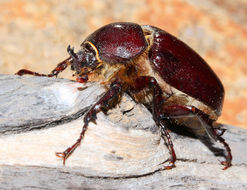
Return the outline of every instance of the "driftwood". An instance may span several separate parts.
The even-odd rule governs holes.
[[[169,152],[160,137],[160,131],[155,125],[151,115],[144,106],[135,104],[128,95],[124,95],[120,104],[106,115],[102,113],[98,114],[97,124],[90,123],[89,128],[82,143],[67,161],[65,167],[60,159],[55,156],[55,152],[61,152],[74,143],[79,136],[83,122],[83,115],[88,109],[106,91],[98,83],[91,83],[84,85],[69,80],[43,77],[22,77],[10,75],[0,75],[0,179],[1,189],[247,189],[247,131],[242,129],[229,126],[224,126],[228,129],[223,136],[231,146],[233,155],[233,166],[224,172],[219,162],[222,158],[222,147],[219,143],[212,144],[208,141],[174,133],[171,133],[178,159],[176,163],[177,167],[171,170],[159,170],[169,157]]]

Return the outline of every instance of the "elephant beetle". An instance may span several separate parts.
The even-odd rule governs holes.
[[[64,165],[66,160],[80,144],[88,127],[89,122],[93,122],[97,119],[96,114],[101,111],[106,111],[118,104],[123,93],[128,93],[136,102],[144,105],[152,113],[154,121],[161,131],[161,136],[167,144],[170,154],[169,164],[163,167],[169,169],[175,167],[176,156],[171,138],[169,134],[168,125],[171,123],[178,125],[182,124],[191,129],[195,129],[202,128],[207,135],[214,140],[222,143],[226,151],[226,160],[221,162],[225,169],[231,166],[232,157],[231,150],[229,146],[222,137],[224,131],[216,121],[221,114],[222,106],[224,98],[224,88],[221,82],[209,65],[193,50],[187,45],[172,35],[156,27],[148,25],[139,25],[134,23],[124,22],[118,22],[103,26],[87,37],[81,45],[81,49],[76,53],[69,45],[67,49],[69,57],[57,65],[57,67],[49,75],[41,74],[24,69],[20,70],[16,74],[21,75],[28,74],[38,76],[55,77],[70,65],[76,79],[79,83],[85,83],[88,81],[97,81],[106,87],[107,91],[89,110],[84,117],[84,124],[79,137],[75,143],[64,151],[56,153],[57,156],[62,158]]]

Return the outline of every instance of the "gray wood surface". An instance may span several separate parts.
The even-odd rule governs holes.
[[[63,151],[74,143],[78,137],[83,123],[83,115],[93,103],[102,96],[105,90],[98,83],[91,83],[84,85],[69,80],[43,77],[22,77],[10,75],[0,75],[0,182],[0,189],[247,189],[247,130],[229,126],[224,126],[228,129],[223,136],[231,146],[233,155],[233,166],[224,172],[219,162],[223,157],[214,155],[223,147],[219,143],[210,144],[198,139],[171,133],[178,159],[176,163],[176,168],[166,171],[160,169],[169,156],[167,148],[160,138],[160,132],[154,124],[151,114],[141,105],[137,105],[125,94],[119,106],[109,111],[106,116],[102,113],[98,114],[97,125],[91,123],[82,143],[67,161],[65,167],[60,159],[55,156],[55,152]],[[76,90],[79,87],[84,87],[83,91]]]

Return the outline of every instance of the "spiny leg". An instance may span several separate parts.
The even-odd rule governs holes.
[[[42,74],[35,72],[25,69],[22,69],[20,70],[16,73],[14,74],[22,76],[23,75],[29,75],[38,76],[51,77],[55,77],[53,76],[57,77],[58,74],[67,68],[67,66],[71,64],[71,57],[68,58],[58,64],[55,69],[52,70],[50,74]]]
[[[23,69],[19,70],[16,74],[21,76],[24,75],[42,76],[48,77],[52,77],[56,76],[61,72],[67,68],[67,67],[70,63],[70,61],[68,60],[72,59],[70,57],[68,58],[60,63],[59,63],[55,69],[51,71],[51,74],[42,74],[35,72],[25,69]]]
[[[163,112],[162,110],[162,106],[165,101],[163,97],[163,92],[156,80],[155,78],[147,76],[143,76],[137,78],[134,83],[132,89],[133,92],[138,92],[146,88],[150,88],[152,89],[153,97],[153,102],[152,106],[153,117],[156,124],[160,127],[161,131],[161,136],[162,138],[166,143],[168,147],[170,153],[169,164],[163,167],[162,169],[171,169],[175,167],[176,157],[176,155],[173,146],[172,140],[170,136],[169,132],[164,121],[162,121]]]
[[[84,124],[81,132],[79,137],[75,143],[70,147],[68,148],[63,152],[57,152],[56,155],[57,156],[63,159],[63,163],[64,165],[66,160],[80,144],[87,130],[89,122],[93,122],[96,123],[97,116],[96,115],[98,112],[103,111],[105,112],[115,106],[119,101],[121,97],[122,91],[122,84],[118,81],[117,80],[111,84],[110,88],[101,99],[99,99],[97,103],[94,104],[86,114],[84,117]]]
[[[224,165],[223,171],[231,166],[232,158],[231,150],[229,146],[225,141],[225,139],[221,137],[225,131],[225,129],[215,128],[213,126],[213,120],[209,119],[208,115],[207,115],[200,110],[193,106],[183,105],[170,105],[172,106],[167,106],[163,108],[164,115],[161,117],[165,118],[169,117],[172,118],[191,117],[196,117],[204,128],[210,137],[219,142],[222,143],[226,151],[226,160],[221,162],[222,165]]]
[[[52,77],[56,75],[48,74],[42,74],[35,72],[25,69],[22,69],[20,70],[16,73],[15,74],[20,76],[24,75],[28,75],[39,76]]]
[[[162,121],[161,123],[160,121],[161,133],[162,135],[161,136],[164,141],[165,141],[168,146],[171,156],[169,162],[170,163],[162,168],[164,169],[173,169],[171,168],[175,167],[176,155],[173,147],[173,143],[171,137],[167,128]]]
[[[226,150],[227,154],[226,159],[225,161],[221,161],[221,164],[224,165],[223,171],[224,170],[225,170],[231,166],[232,158],[231,150],[229,146],[225,141],[225,139],[220,136],[217,136],[218,141],[221,143],[222,143]]]

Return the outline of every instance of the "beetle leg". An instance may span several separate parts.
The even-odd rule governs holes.
[[[169,164],[163,167],[163,169],[171,169],[175,167],[176,155],[173,147],[173,143],[171,137],[167,128],[162,121],[161,123],[160,121],[159,125],[161,128],[161,134],[162,134],[161,136],[168,146],[170,152],[171,158],[170,156]]]
[[[223,169],[224,170],[231,166],[232,158],[231,150],[229,146],[225,141],[225,139],[221,137],[223,134],[225,130],[220,128],[218,129],[213,127],[213,123],[214,121],[208,118],[209,117],[200,110],[193,106],[181,105],[172,105],[170,106],[166,106],[162,109],[164,112],[163,118],[175,118],[173,119],[184,117],[197,117],[200,122],[205,129],[209,136],[213,138],[214,140],[219,142],[223,144],[227,153],[225,161],[221,162],[221,164],[225,166]]]
[[[152,110],[153,118],[156,124],[160,127],[161,131],[161,136],[162,138],[166,143],[168,147],[170,154],[169,164],[162,169],[171,169],[175,167],[176,155],[173,147],[173,143],[168,130],[166,126],[164,121],[162,121],[163,112],[162,109],[162,105],[165,101],[163,97],[163,93],[162,90],[157,82],[155,78],[147,76],[141,76],[136,79],[133,86],[133,89],[131,89],[134,93],[142,90],[146,88],[151,88],[153,93],[153,99]]]
[[[23,75],[30,75],[37,76],[52,77],[56,76],[56,78],[58,74],[67,68],[68,65],[70,65],[70,61],[71,57],[70,57],[66,59],[65,60],[58,64],[54,70],[52,70],[50,74],[42,74],[35,72],[25,69],[22,69],[20,70],[16,73],[14,74],[22,76]]]
[[[122,89],[122,84],[118,81],[116,79],[116,81],[112,83],[109,90],[105,93],[103,97],[99,99],[97,103],[94,104],[86,114],[84,117],[84,124],[81,132],[79,137],[75,143],[70,147],[68,148],[63,152],[57,152],[56,155],[57,156],[63,159],[63,164],[65,164],[66,159],[69,157],[80,144],[87,130],[89,122],[93,122],[96,123],[97,116],[96,115],[97,113],[101,111],[105,112],[115,106],[119,101],[121,97]]]

